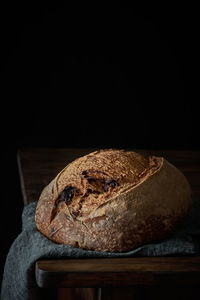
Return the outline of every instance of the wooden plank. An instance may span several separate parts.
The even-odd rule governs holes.
[[[56,176],[59,171],[76,158],[95,150],[95,149],[51,148],[25,148],[18,151],[18,161],[21,185],[23,195],[25,204],[33,201],[37,201],[43,188]],[[194,151],[164,150],[153,150],[131,149],[139,152],[152,155],[163,156],[181,170],[186,176],[192,187],[194,194],[200,195],[200,151]]]
[[[118,258],[78,259],[54,260],[41,260],[36,263],[36,278],[38,286],[43,287],[106,287],[144,285],[150,286],[159,285],[192,285],[196,286],[200,284],[200,256],[185,256],[181,257],[150,257]]]

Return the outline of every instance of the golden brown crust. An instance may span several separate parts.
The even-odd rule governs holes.
[[[36,224],[39,231],[55,242],[94,250],[103,251],[124,252],[146,243],[152,242],[163,238],[173,230],[178,222],[186,215],[192,203],[190,187],[184,175],[176,168],[163,158],[155,157],[146,157],[134,152],[112,149],[96,151],[77,159],[63,169],[49,184],[42,192],[36,208]]]

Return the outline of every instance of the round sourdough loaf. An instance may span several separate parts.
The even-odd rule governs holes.
[[[164,158],[152,156],[147,157],[135,152],[109,149],[96,151],[77,159],[65,167],[44,189],[41,194],[37,205],[35,219],[38,230],[48,238],[55,242],[98,251],[123,252],[128,251],[144,244],[157,241],[167,237],[187,214],[192,204],[191,191],[188,181],[181,172]]]

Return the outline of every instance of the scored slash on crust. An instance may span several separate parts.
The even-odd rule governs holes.
[[[52,226],[50,234],[49,236],[52,237],[62,228],[63,228],[63,225],[61,225],[61,227],[60,227],[55,230],[54,226],[53,228]]]

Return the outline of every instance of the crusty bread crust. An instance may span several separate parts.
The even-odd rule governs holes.
[[[182,173],[165,159],[160,157],[145,157],[135,152],[111,149],[96,151],[77,159],[68,165],[46,186],[42,192],[37,205],[35,219],[38,230],[47,237],[55,242],[98,251],[125,252],[144,244],[157,241],[164,238],[174,230],[176,226],[187,214],[192,204],[190,185]]]

